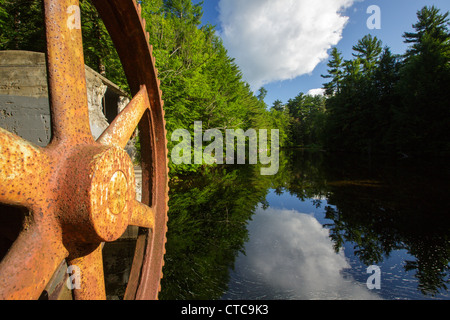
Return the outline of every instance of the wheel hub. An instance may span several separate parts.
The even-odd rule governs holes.
[[[68,167],[70,171],[66,176],[64,183],[69,189],[64,196],[70,202],[74,205],[72,211],[63,218],[70,234],[82,234],[82,239],[78,237],[77,242],[111,242],[117,240],[126,231],[131,213],[132,202],[135,197],[135,184],[133,164],[130,158],[126,152],[117,148],[93,147],[87,147],[68,161]],[[67,176],[70,181],[68,185]]]

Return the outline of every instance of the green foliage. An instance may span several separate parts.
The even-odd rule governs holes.
[[[393,55],[388,47],[382,49],[382,41],[370,35],[364,36],[354,47],[354,59],[342,62],[341,54],[334,48],[329,64],[328,74],[323,78],[331,78],[331,82],[324,84],[327,96],[326,107],[326,119],[323,130],[323,144],[329,149],[368,153],[385,153],[405,155],[418,155],[423,156],[450,155],[449,129],[450,117],[450,94],[448,90],[450,83],[450,37],[448,12],[443,14],[435,6],[422,8],[417,14],[419,21],[413,25],[416,32],[405,32],[405,42],[411,45],[403,57]]]
[[[324,89],[326,90],[325,94],[329,96],[333,95],[335,92],[338,93],[340,92],[340,87],[343,77],[343,58],[341,54],[335,46],[331,53],[331,58],[327,65],[330,69],[326,70],[328,71],[328,75],[322,75],[323,78],[331,78],[332,80],[328,83],[324,84]]]
[[[155,56],[165,102],[166,120],[168,133],[169,151],[174,145],[170,138],[175,129],[187,129],[193,134],[194,121],[202,121],[204,130],[215,128],[225,131],[227,129],[280,129],[280,136],[283,141],[287,139],[287,122],[283,113],[268,110],[264,100],[267,91],[262,88],[257,98],[251,90],[249,85],[242,80],[242,74],[235,62],[229,56],[213,26],[209,25],[201,26],[202,3],[193,4],[192,0],[143,0],[141,4],[143,17],[146,21],[154,56]],[[39,0],[24,0],[14,1],[0,0],[0,50],[13,49],[29,50],[45,52],[46,48],[41,4]],[[128,87],[120,61],[110,37],[96,10],[89,0],[80,0],[85,61],[87,65],[114,82],[127,91]],[[199,170],[199,165],[189,165],[175,166],[171,163],[172,174]]]
[[[279,107],[273,106],[270,111],[270,117],[272,120],[274,128],[278,128],[280,130],[279,132],[280,146],[282,147],[291,146],[291,139],[289,135],[289,129],[291,118],[287,109]]]
[[[129,89],[121,63],[112,41],[105,26],[101,20],[95,8],[90,0],[80,0],[81,19],[82,27],[84,55],[85,63],[93,69],[113,82],[126,91]]]
[[[369,34],[365,36],[360,40],[358,41],[357,45],[353,46],[353,50],[357,53],[352,54],[356,57],[359,58],[363,66],[363,72],[371,72],[376,66],[379,57],[382,51],[382,42],[378,39]]]
[[[320,139],[322,135],[323,122],[325,111],[325,98],[322,96],[313,96],[300,93],[297,97],[289,100],[286,107],[288,111],[291,120],[289,128],[290,142],[292,146],[299,146],[306,147],[320,144]]]
[[[405,32],[403,36],[405,38],[405,42],[413,45],[407,50],[406,57],[408,58],[412,57],[433,51],[440,53],[439,55],[448,58],[450,44],[449,23],[449,12],[441,14],[439,9],[434,6],[430,7],[425,7],[418,12],[417,14],[419,21],[415,24],[413,26],[416,32]]]
[[[42,2],[39,0],[16,0],[14,1],[0,0],[0,50],[23,50],[39,52],[46,52],[45,29],[42,8]],[[80,0],[81,19],[82,25],[85,63],[94,70],[105,76],[125,90],[129,88],[118,56],[111,39],[95,8],[89,0]]]
[[[257,97],[251,92],[249,85],[242,80],[242,74],[238,67],[228,55],[220,39],[216,34],[213,26],[209,25],[200,26],[200,20],[202,15],[201,4],[192,5],[191,0],[179,0],[167,1],[154,0],[150,1],[142,1],[143,15],[147,22],[147,28],[150,35],[150,42],[154,47],[154,53],[161,83],[165,103],[169,150],[179,141],[171,142],[172,132],[177,129],[187,129],[193,134],[194,121],[203,121],[203,130],[218,129],[223,132],[227,129],[280,129],[280,137],[285,137],[285,129],[278,127],[286,123],[281,115],[274,112],[269,111],[263,100],[267,92],[263,87]],[[198,170],[198,165],[181,165],[176,167],[171,164],[173,172],[182,172]]]
[[[0,0],[0,50],[24,50],[40,52],[45,52],[45,32],[42,13],[42,8],[41,1],[35,0]]]
[[[448,89],[450,85],[450,48],[449,13],[441,14],[439,10],[433,6],[424,8],[418,12],[419,21],[414,26],[416,33],[404,33],[405,42],[412,44],[405,55],[405,64],[401,71],[401,78],[398,89],[403,98],[401,106],[397,113],[397,118],[405,124],[399,130],[402,148],[411,152],[419,154],[431,154],[450,155],[450,144],[448,138],[450,131],[448,124],[450,120],[450,93]]]

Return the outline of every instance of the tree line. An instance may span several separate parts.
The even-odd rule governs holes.
[[[393,54],[389,47],[383,45],[381,40],[369,34],[360,39],[353,47],[353,58],[345,61],[342,54],[337,48],[333,48],[328,65],[327,74],[321,76],[329,81],[324,85],[325,97],[311,97],[301,93],[295,98],[290,100],[285,107],[290,116],[290,143],[295,146],[320,146],[328,150],[375,154],[394,154],[402,157],[417,156],[450,156],[450,49],[449,12],[443,13],[434,6],[430,7],[426,6],[417,12],[418,21],[413,25],[414,31],[404,33],[403,38],[408,47],[405,53],[401,55]],[[278,109],[282,103],[278,100],[273,107]]]
[[[224,130],[229,129],[279,129],[287,121],[283,112],[268,109],[264,101],[266,92],[262,87],[258,93],[252,92],[248,83],[243,80],[241,71],[232,58],[230,58],[220,38],[216,35],[215,27],[209,24],[202,25],[202,3],[195,4],[190,0],[144,0],[139,2],[142,8],[142,16],[146,21],[146,28],[150,35],[149,41],[152,46],[161,83],[165,105],[168,146],[169,152],[176,142],[171,141],[171,133],[177,129],[186,129],[194,133],[194,121],[203,121],[203,130],[216,129]],[[0,0],[0,50],[27,50],[41,52],[46,51],[44,24],[40,0]],[[90,67],[114,82],[127,92],[128,87],[121,64],[110,37],[95,8],[89,0],[80,0],[81,17],[85,63]],[[199,165],[178,165],[172,171],[193,171],[198,169]],[[286,139],[287,135],[281,129],[280,140]]]

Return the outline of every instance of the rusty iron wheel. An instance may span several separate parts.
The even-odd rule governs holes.
[[[131,101],[95,142],[90,130],[86,85],[78,0],[43,0],[47,42],[47,69],[52,127],[52,140],[46,148],[39,147],[0,127],[0,204],[27,208],[30,213],[25,215],[21,231],[0,264],[0,299],[38,299],[62,263],[78,267],[80,283],[79,289],[73,290],[73,298],[83,300],[106,299],[102,255],[103,243],[118,240],[128,226],[139,226],[139,231],[132,267],[124,299],[157,299],[160,288],[166,237],[168,202],[168,168],[167,145],[163,106],[157,73],[148,35],[145,31],[145,21],[141,19],[140,6],[133,0],[92,0],[108,30],[121,60],[133,97]],[[138,126],[141,146],[142,196],[140,201],[136,200],[133,163],[123,149]]]

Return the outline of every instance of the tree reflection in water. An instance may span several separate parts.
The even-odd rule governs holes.
[[[449,280],[449,218],[446,202],[449,190],[450,173],[448,165],[408,160],[370,159],[353,156],[301,151],[286,151],[280,158],[280,172],[275,176],[262,177],[257,166],[220,166],[208,169],[198,175],[171,180],[169,227],[161,299],[219,299],[227,292],[230,273],[240,252],[245,253],[245,244],[249,239],[248,224],[259,207],[268,208],[267,195],[272,189],[277,194],[288,194],[301,200],[313,200],[316,206],[324,210],[325,218],[332,222],[326,224],[336,252],[345,245],[351,245],[360,261],[367,266],[381,263],[397,250],[404,250],[415,258],[404,262],[404,271],[413,272],[419,284],[418,290],[427,297],[446,291]],[[321,199],[327,199],[325,206]]]

